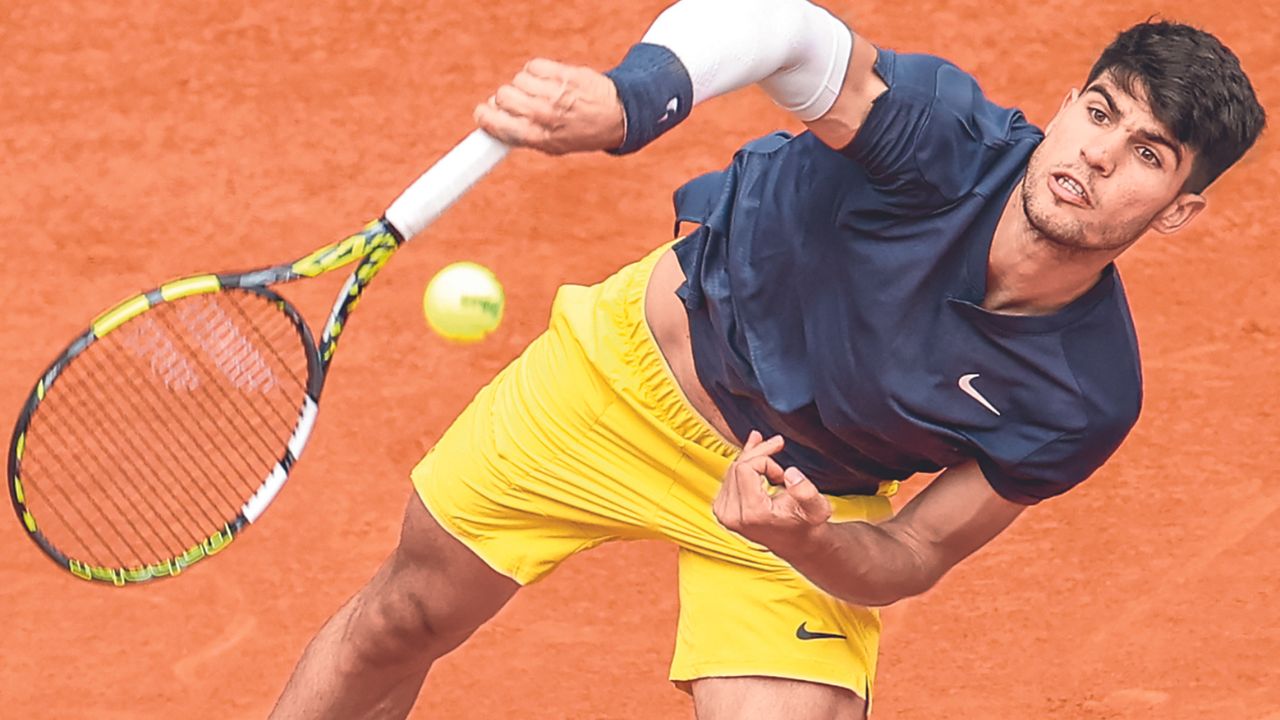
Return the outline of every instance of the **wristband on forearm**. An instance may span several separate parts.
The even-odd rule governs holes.
[[[624,112],[625,120],[624,142],[621,146],[608,152],[617,155],[629,154],[641,149],[685,119],[693,108],[693,88],[690,76],[679,58],[666,47],[642,42],[632,47],[619,65],[604,74],[614,82]]]

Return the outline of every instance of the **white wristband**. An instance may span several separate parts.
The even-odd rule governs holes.
[[[682,0],[661,13],[644,36],[643,42],[661,45],[671,50],[686,68],[692,80],[694,104],[758,82],[775,102],[804,121],[816,120],[830,110],[842,86],[852,48],[852,34],[842,22],[823,9],[805,0]]]

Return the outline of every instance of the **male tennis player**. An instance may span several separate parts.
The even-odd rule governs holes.
[[[744,146],[727,170],[694,180],[676,192],[677,215],[697,229],[593,287],[565,286],[556,297],[548,330],[481,392],[417,467],[400,545],[374,577],[321,631],[306,651],[276,710],[279,718],[405,717],[432,662],[462,642],[523,586],[542,577],[573,553],[613,539],[665,538],[678,543],[681,609],[671,678],[691,691],[698,718],[862,718],[871,698],[879,631],[877,607],[923,592],[1032,505],[1081,483],[1115,451],[1138,417],[1142,389],[1136,340],[1114,259],[1149,230],[1168,235],[1186,227],[1207,205],[1201,192],[1253,144],[1266,120],[1236,57],[1209,34],[1177,23],[1146,22],[1120,34],[1042,133],[1018,112],[987,101],[972,76],[940,59],[876,48],[825,11],[802,0],[683,0],[667,10],[610,74],[536,59],[475,112],[480,126],[510,143],[555,153],[595,150],[635,151],[681,121],[699,102],[755,82],[811,131],[796,137],[776,133]],[[945,469],[894,518],[887,497],[903,477]]]

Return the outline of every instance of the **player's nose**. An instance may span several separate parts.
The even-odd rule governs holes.
[[[1106,135],[1086,142],[1081,148],[1080,157],[1090,170],[1103,177],[1109,176],[1115,168],[1114,154],[1116,150],[1110,136]]]

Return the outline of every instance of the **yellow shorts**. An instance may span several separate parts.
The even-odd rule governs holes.
[[[411,474],[414,485],[435,520],[497,571],[523,584],[539,580],[570,555],[614,539],[667,539],[679,545],[680,616],[670,678],[678,682],[706,677],[758,675],[811,681],[847,688],[870,700],[881,624],[876,610],[847,604],[822,592],[773,554],[724,529],[712,515],[712,502],[727,466],[738,451],[693,410],[676,383],[643,318],[646,281],[665,246],[594,287],[563,286],[556,296],[548,329],[478,394]],[[886,496],[831,498],[835,521],[882,520],[892,513]]]

